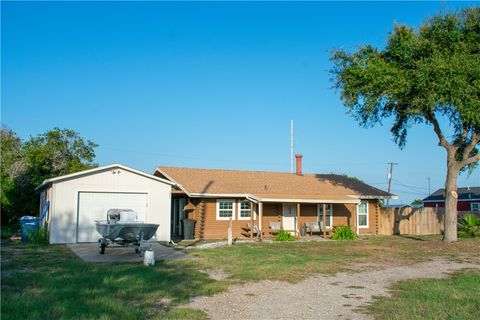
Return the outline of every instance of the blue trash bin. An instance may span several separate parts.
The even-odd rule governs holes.
[[[21,231],[21,241],[24,242],[31,242],[28,238],[28,234],[31,233],[35,232],[38,228],[39,226],[39,222],[38,218],[31,216],[23,216],[18,220],[20,221]]]

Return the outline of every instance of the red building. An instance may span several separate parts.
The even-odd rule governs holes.
[[[458,188],[457,192],[458,194],[457,211],[480,212],[480,187],[466,187],[464,188]],[[424,207],[445,207],[445,189],[439,189],[430,195],[426,198],[422,200]]]

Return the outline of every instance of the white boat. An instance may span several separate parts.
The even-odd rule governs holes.
[[[112,243],[118,244],[124,246],[134,246],[137,253],[142,252],[141,244],[146,241],[152,238],[159,226],[158,224],[145,223],[138,220],[136,212],[130,209],[109,209],[107,212],[107,220],[96,221],[96,231],[103,237],[99,239],[99,253],[104,255],[106,246]]]

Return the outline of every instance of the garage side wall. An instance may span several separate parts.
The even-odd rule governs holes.
[[[157,241],[170,241],[170,235],[171,186],[167,184],[121,169],[116,169],[93,173],[90,175],[79,177],[69,180],[57,182],[53,184],[52,193],[52,201],[50,225],[50,243],[75,243],[77,239],[77,221],[79,192],[113,192],[136,193],[146,193],[148,201],[145,222],[156,223],[160,225],[157,231],[156,236]]]

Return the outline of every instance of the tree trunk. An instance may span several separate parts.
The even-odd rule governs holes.
[[[457,202],[458,198],[457,189],[457,179],[459,172],[459,170],[454,158],[455,157],[449,157],[447,165],[447,175],[445,183],[445,205],[444,228],[444,234],[443,241],[448,243],[452,242],[457,241]]]

